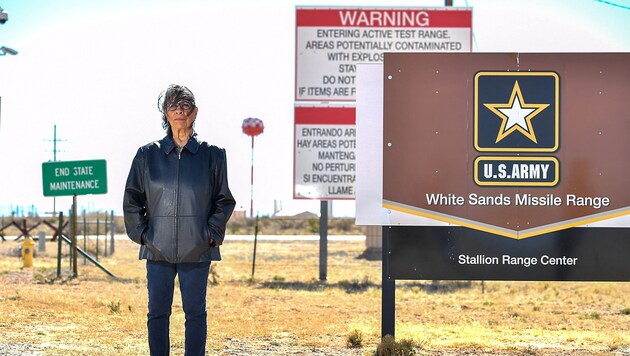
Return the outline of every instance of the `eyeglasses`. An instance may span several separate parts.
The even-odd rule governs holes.
[[[183,100],[176,103],[171,103],[167,108],[168,111],[174,111],[178,109],[178,107],[182,109],[183,111],[187,111],[191,109],[193,106],[193,105],[190,101],[184,100]]]

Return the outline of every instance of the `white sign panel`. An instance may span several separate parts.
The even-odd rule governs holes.
[[[296,78],[295,101],[354,101],[356,93],[356,63],[383,63],[383,52],[448,52],[471,52],[472,20],[472,10],[468,8],[462,9],[388,8],[296,8]]]
[[[311,107],[295,106],[294,185],[294,199],[354,199],[354,186],[356,170],[356,140],[355,107]]]

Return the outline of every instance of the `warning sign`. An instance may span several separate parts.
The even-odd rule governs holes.
[[[400,8],[296,8],[296,101],[354,101],[356,93],[356,63],[383,63],[383,52],[471,52],[472,10],[468,8],[460,9]]]
[[[355,192],[354,187],[356,168],[356,140],[355,107],[308,107],[296,106],[295,111],[295,138],[294,155],[295,159],[294,182],[294,199],[354,199]]]

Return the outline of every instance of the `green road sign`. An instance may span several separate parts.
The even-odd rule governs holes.
[[[42,163],[43,185],[43,192],[44,196],[64,196],[94,194],[103,194],[107,193],[107,185],[106,160],[89,160],[87,161],[73,161],[51,162]]]

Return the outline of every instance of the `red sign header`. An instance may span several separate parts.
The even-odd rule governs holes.
[[[355,125],[356,121],[355,115],[356,111],[356,107],[295,107],[294,110],[295,115],[294,118],[295,125],[309,125],[317,124],[324,125],[328,124],[335,125]]]
[[[394,28],[399,27],[403,28],[416,27],[451,28],[472,28],[472,13],[469,9],[463,10],[417,9],[342,9],[301,9],[296,10],[296,26],[301,27],[315,26],[348,27],[381,27]]]

